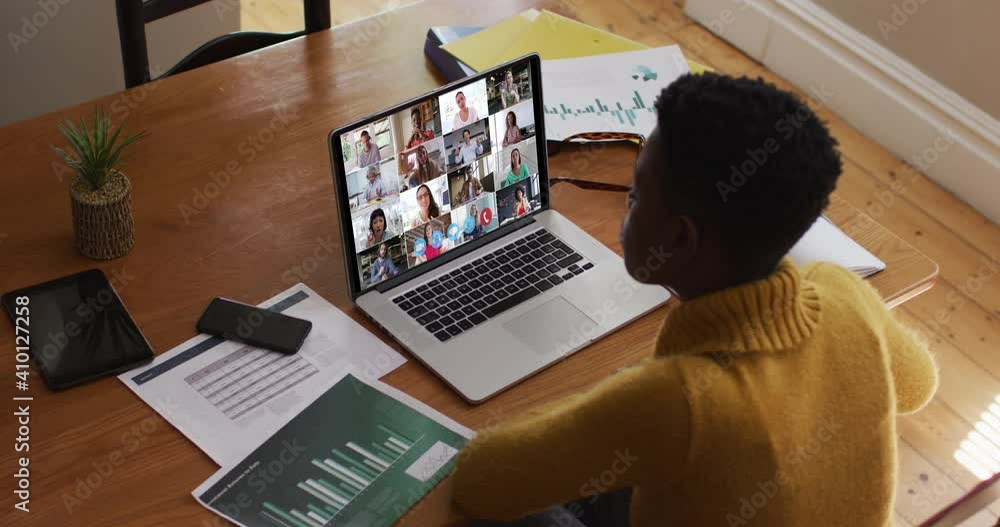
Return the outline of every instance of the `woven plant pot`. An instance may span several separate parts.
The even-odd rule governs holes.
[[[76,246],[82,254],[93,259],[106,260],[124,256],[134,245],[134,225],[132,213],[131,186],[129,179],[122,172],[116,172],[108,176],[106,183],[101,189],[95,191],[80,175],[76,177],[70,187],[73,228]]]

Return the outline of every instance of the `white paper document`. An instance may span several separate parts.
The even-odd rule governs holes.
[[[543,61],[542,66],[546,139],[561,140],[580,133],[606,132],[621,132],[648,136],[656,124],[655,100],[663,89],[690,69],[678,45],[657,48],[576,58]]]
[[[260,305],[271,310],[311,321],[314,326],[297,354],[287,355],[208,335],[202,334],[156,357],[150,365],[121,374],[118,378],[220,465],[227,466],[243,458],[271,434],[328,389],[350,369],[365,379],[377,379],[406,362],[403,357],[304,284],[298,284]]]
[[[863,277],[867,277],[886,268],[886,264],[855,241],[824,216],[820,216],[814,224],[789,252],[789,256],[797,265],[801,266],[815,262],[828,262],[836,264],[848,269]]]

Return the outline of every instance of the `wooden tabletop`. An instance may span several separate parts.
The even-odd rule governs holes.
[[[491,2],[491,9],[472,10],[461,0],[433,0],[320,33],[0,129],[1,183],[5,192],[0,212],[0,292],[95,267],[120,278],[119,292],[154,349],[160,353],[195,335],[194,323],[211,298],[221,295],[256,304],[300,280],[289,273],[313,256],[319,264],[303,281],[388,342],[350,303],[345,280],[325,136],[334,127],[432,89],[443,83],[421,51],[427,27],[438,25],[489,25],[530,6],[560,11],[558,1],[504,0]],[[49,392],[37,376],[31,376],[31,514],[13,514],[13,524],[110,526],[195,525],[217,521],[189,493],[217,469],[210,459],[113,377],[58,393]],[[71,175],[60,169],[49,145],[61,143],[55,127],[62,117],[77,118],[97,105],[128,119],[129,130],[147,130],[150,136],[136,145],[126,171],[133,181],[137,244],[126,257],[97,263],[80,256],[73,247],[68,190]],[[646,356],[658,325],[669,308],[664,307],[480,406],[468,405],[414,359],[383,379],[472,428],[485,427],[545,401],[586,387],[619,368]],[[938,269],[934,262],[842,201],[835,199],[828,215],[889,265],[871,280],[888,301],[898,303],[929,287]],[[625,208],[623,195],[559,185],[552,189],[552,205],[619,254],[618,231]],[[621,144],[569,148],[551,159],[552,173],[628,184],[637,150]],[[399,524],[420,526],[439,525],[459,516],[449,507],[447,482],[414,508]],[[17,436],[11,401],[0,419],[5,439]],[[17,455],[8,447],[0,456],[5,478],[14,473]],[[12,324],[0,323],[0,346],[13,350]],[[601,7],[621,21],[636,16],[625,7]],[[3,371],[14,372],[13,352],[0,353]],[[10,486],[4,493],[5,518],[12,509]],[[16,396],[9,376],[3,392]]]

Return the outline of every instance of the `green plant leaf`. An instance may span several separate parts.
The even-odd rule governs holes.
[[[100,189],[107,181],[110,174],[124,165],[123,157],[126,147],[144,136],[145,132],[129,135],[124,132],[124,122],[114,126],[109,115],[96,107],[89,123],[83,116],[77,122],[67,119],[57,127],[61,135],[65,137],[69,144],[69,149],[53,147],[54,152],[82,177],[95,190]]]

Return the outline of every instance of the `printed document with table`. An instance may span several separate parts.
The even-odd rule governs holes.
[[[298,354],[286,355],[207,335],[200,335],[157,357],[151,365],[119,376],[120,380],[203,450],[217,463],[224,466],[238,461],[281,425],[308,405],[349,367],[368,378],[377,379],[404,363],[405,359],[307,286],[298,284],[260,305],[271,310],[312,321],[314,326]]]

